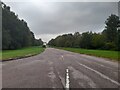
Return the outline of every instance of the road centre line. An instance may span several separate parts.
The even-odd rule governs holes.
[[[62,56],[61,54],[62,60],[64,60],[63,54]]]
[[[66,69],[66,86],[65,84],[66,90],[69,90],[69,86],[70,84],[69,81],[70,83],[69,77],[70,79],[69,75],[69,71],[70,70]]]

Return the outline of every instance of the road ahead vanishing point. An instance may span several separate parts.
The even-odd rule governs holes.
[[[110,61],[104,59],[86,55],[74,53],[62,50],[50,48],[47,48],[43,53],[36,56],[31,57],[22,59],[4,62],[3,61],[2,74],[3,83],[2,81],[3,88],[64,88],[62,89],[69,88],[118,88],[119,85],[120,87],[120,83],[118,81],[118,63]]]

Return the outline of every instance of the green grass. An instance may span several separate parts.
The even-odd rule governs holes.
[[[22,48],[22,49],[18,49],[18,50],[4,50],[4,51],[0,52],[0,60],[16,59],[15,58],[28,57],[28,56],[36,55],[44,51],[44,48],[38,47],[38,46],[35,46],[35,47]],[[2,54],[2,57],[1,57],[1,54]],[[2,58],[2,59],[1,59]]]
[[[108,59],[117,60],[118,62],[118,51],[114,51],[104,50],[93,50],[87,49],[73,48],[60,48],[68,51],[69,51],[78,53],[83,54],[91,55],[99,57],[108,58]],[[119,51],[119,53],[120,53],[120,52]]]

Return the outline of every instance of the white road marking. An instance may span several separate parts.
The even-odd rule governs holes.
[[[78,70],[77,71],[74,67],[70,66],[67,68],[72,71],[71,75],[72,74],[74,79],[80,81],[77,83],[81,86],[83,87],[81,88],[88,88],[88,86],[91,86],[89,88],[98,88],[100,87],[96,86],[95,82],[89,77],[83,73]]]
[[[62,60],[64,60],[63,54],[62,56],[61,54]]]
[[[119,86],[120,86],[120,83],[114,80],[103,74],[87,66],[78,62],[79,64],[80,65],[86,68],[87,69],[88,69],[96,73],[105,79],[106,79]]]
[[[69,78],[69,71],[70,70],[66,69],[66,90],[69,90],[69,81],[70,83]]]

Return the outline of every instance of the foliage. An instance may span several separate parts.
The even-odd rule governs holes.
[[[31,46],[42,45],[43,43],[41,39],[35,39],[34,34],[32,31],[31,32],[27,24],[24,20],[20,20],[16,14],[10,10],[10,7],[5,5],[6,4],[2,3],[2,49],[4,50],[13,49],[17,49],[19,48]]]
[[[84,32],[86,33],[82,33],[82,35],[80,43],[80,47],[83,48],[89,49],[92,48],[92,32]]]
[[[61,47],[75,47],[89,49],[99,49],[114,50],[120,50],[120,28],[119,30],[120,25],[120,21],[118,16],[111,14],[111,16],[109,16],[109,17],[105,22],[106,25],[104,30],[100,33],[86,32],[85,32],[81,34],[78,32],[73,33],[75,34],[66,34],[56,37],[56,38],[49,41],[48,45],[52,46]]]

